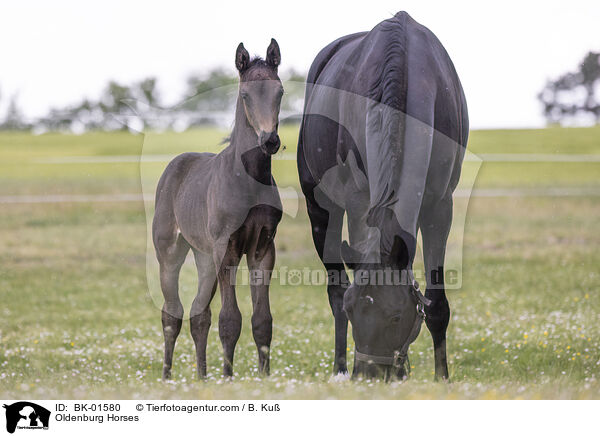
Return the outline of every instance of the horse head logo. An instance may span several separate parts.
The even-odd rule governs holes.
[[[34,403],[22,401],[8,405],[4,404],[3,406],[6,410],[6,428],[9,433],[14,433],[17,427],[30,429],[41,428],[47,429],[49,425],[50,411],[45,408]]]

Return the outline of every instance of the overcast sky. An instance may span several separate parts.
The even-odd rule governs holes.
[[[407,10],[413,18],[433,31],[445,46],[454,62],[466,92],[472,128],[543,126],[543,121],[536,95],[547,79],[575,68],[589,50],[600,51],[600,1],[510,1],[494,2],[428,1],[424,0],[336,2],[306,0],[293,2],[248,0],[237,4],[226,0],[194,1],[171,0],[163,2],[112,0],[96,1],[37,0],[1,1],[0,6],[0,98],[4,108],[9,97],[18,92],[19,103],[28,116],[41,116],[48,108],[77,102],[83,97],[96,98],[109,78],[127,82],[153,75],[158,77],[161,90],[168,100],[174,101],[182,91],[184,79],[190,73],[221,65],[232,70],[235,47],[241,40],[251,53],[263,55],[272,36],[278,40],[282,53],[282,70],[292,67],[305,73],[319,50],[331,41],[346,34],[369,29],[399,10]]]

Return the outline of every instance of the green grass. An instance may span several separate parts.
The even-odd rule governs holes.
[[[600,136],[600,126],[589,128],[570,128],[552,127],[544,129],[509,130],[483,130],[470,132],[469,139],[469,149],[475,153],[555,153],[578,154],[600,154],[599,140]]]
[[[333,322],[324,286],[271,285],[271,298],[274,323],[271,378],[258,380],[254,345],[250,328],[251,304],[247,286],[237,287],[244,328],[236,350],[234,381],[220,379],[221,355],[217,323],[219,297],[215,298],[208,351],[209,381],[195,382],[194,351],[187,320],[178,341],[172,382],[160,382],[162,346],[159,305],[146,284],[146,220],[143,203],[0,204],[0,397],[11,398],[351,398],[600,398],[600,272],[599,233],[600,197],[474,198],[470,202],[465,231],[463,289],[447,292],[453,313],[447,339],[451,384],[433,383],[432,341],[425,327],[410,351],[413,376],[405,383],[330,382],[333,351]],[[178,134],[169,133],[138,136],[125,133],[91,133],[79,136],[51,134],[33,136],[17,133],[0,134],[0,196],[34,194],[140,193],[140,167],[137,163],[47,164],[44,159],[71,156],[174,154],[184,151],[219,150],[224,131],[205,129]],[[483,163],[475,187],[487,188],[554,187],[584,187],[600,189],[599,163]],[[600,128],[527,131],[473,131],[469,148],[476,153],[600,153]],[[277,267],[320,268],[311,240],[305,208],[301,201],[297,217],[284,216],[276,240],[278,251]],[[273,168],[279,185],[298,188],[295,161],[276,160]],[[193,264],[187,263],[182,271],[182,290],[187,311],[196,287]],[[284,127],[281,134],[286,153],[295,153],[295,127]],[[144,177],[157,178],[166,163],[144,164]]]

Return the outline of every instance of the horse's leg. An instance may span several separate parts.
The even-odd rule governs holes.
[[[241,332],[242,319],[240,310],[237,303],[235,291],[235,283],[237,270],[241,257],[241,250],[233,235],[228,244],[218,270],[218,280],[220,289],[222,306],[219,316],[219,335],[223,348],[224,356],[223,375],[230,378],[233,374],[233,367],[234,351]],[[220,259],[220,254],[216,254],[216,259]],[[219,249],[216,253],[220,253]]]
[[[328,279],[327,290],[330,304],[335,322],[335,349],[334,374],[344,374],[348,372],[346,359],[348,319],[343,309],[343,298],[348,282],[344,264],[341,258],[340,249],[342,238],[343,217],[344,211],[332,203],[328,205],[328,210],[320,206],[315,199],[313,190],[306,193],[307,208],[311,223],[313,240],[318,254],[326,269]]]
[[[157,251],[160,268],[160,283],[164,298],[164,304],[162,310],[162,322],[164,338],[164,361],[162,375],[163,379],[170,379],[173,355],[176,340],[181,329],[183,314],[183,307],[180,300],[178,292],[178,284],[180,269],[190,248],[189,244],[185,241],[181,235],[177,235],[171,243],[164,240],[157,246]]]
[[[274,244],[271,240],[263,258],[259,261],[252,256],[247,256],[250,273],[250,284],[253,307],[252,324],[253,336],[257,347],[259,364],[259,373],[265,375],[269,375],[270,371],[270,346],[272,338],[272,317],[270,309],[269,294],[269,288],[271,275],[275,260],[275,248]]]
[[[190,328],[192,337],[194,341],[196,350],[197,370],[198,377],[201,379],[205,378],[207,373],[206,356],[207,339],[209,330],[211,323],[211,313],[210,304],[214,296],[216,289],[216,271],[212,255],[193,250],[198,274],[198,292],[191,306],[190,319]]]
[[[446,349],[446,333],[450,317],[450,310],[444,287],[443,267],[445,258],[446,244],[452,220],[452,197],[450,193],[438,201],[424,201],[419,219],[419,224],[422,234],[425,269],[427,274],[427,282],[426,297],[431,300],[431,306],[425,307],[426,317],[426,324],[432,336],[434,348],[435,372],[435,379],[448,379],[448,373]]]

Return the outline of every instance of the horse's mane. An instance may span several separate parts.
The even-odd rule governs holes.
[[[398,12],[394,17],[382,22],[371,31],[385,33],[385,57],[381,61],[376,63],[377,69],[369,86],[367,97],[400,111],[406,114],[406,94],[407,80],[406,67],[407,49],[406,26],[406,17],[408,15],[404,12]]]
[[[390,197],[398,188],[399,173],[404,141],[406,107],[407,79],[406,64],[407,56],[406,19],[408,15],[404,12],[399,12],[394,17],[384,21],[374,28],[371,32],[379,32],[374,37],[378,44],[384,46],[382,59],[374,63],[377,67],[373,75],[367,91],[367,96],[381,112],[379,116],[373,116],[367,126],[367,137],[376,137],[375,141],[367,145],[369,149],[367,152],[373,160],[368,166],[372,171],[369,175],[370,184],[375,184],[371,189],[371,207],[369,215],[373,215],[376,209],[390,207]]]

